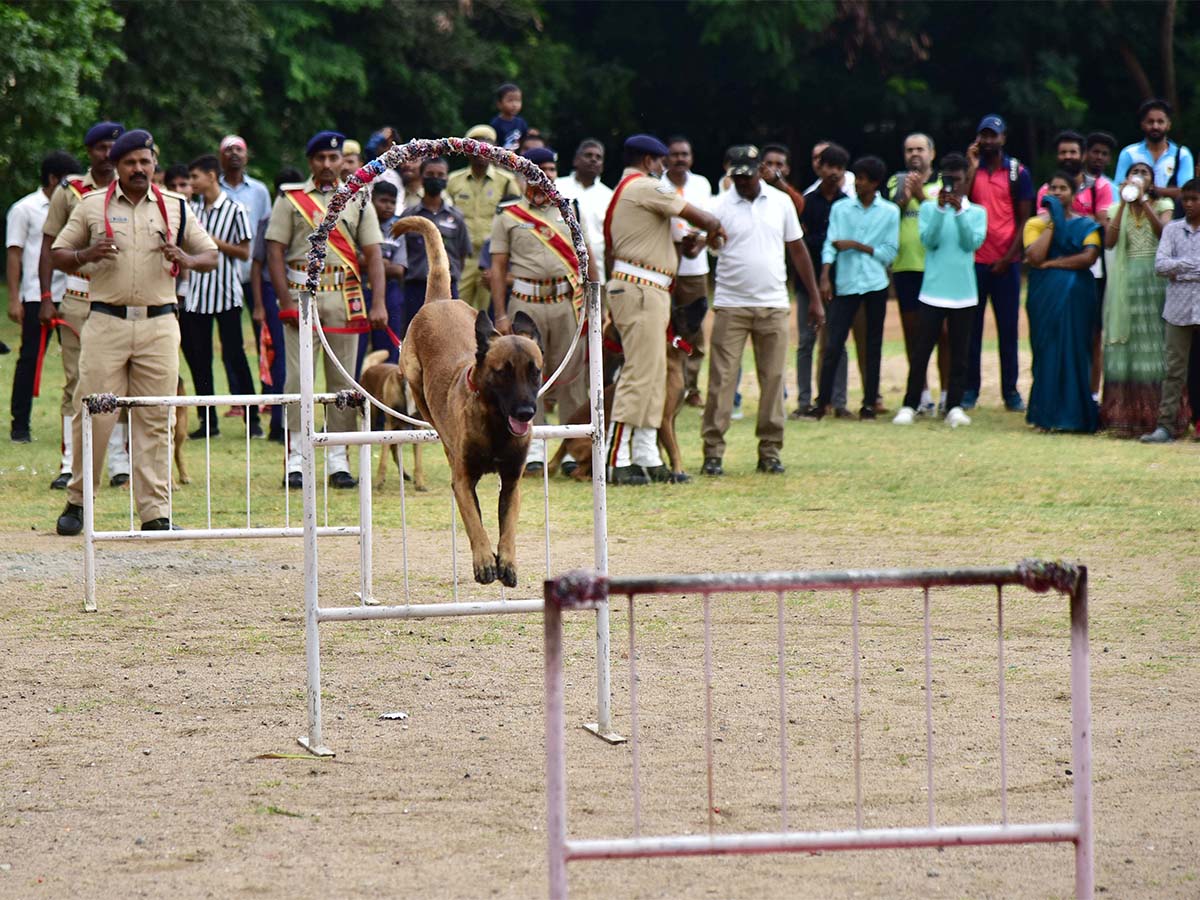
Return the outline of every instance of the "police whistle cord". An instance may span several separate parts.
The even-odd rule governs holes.
[[[45,354],[48,348],[49,336],[52,330],[58,326],[62,326],[67,328],[78,337],[78,332],[65,319],[55,317],[48,323],[42,323],[38,353],[36,363],[32,393],[35,398],[40,396],[40,385]]]

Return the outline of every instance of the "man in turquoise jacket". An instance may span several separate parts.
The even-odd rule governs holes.
[[[974,255],[985,239],[987,231],[987,212],[981,205],[973,204],[965,197],[967,161],[961,154],[949,154],[941,161],[942,187],[936,200],[923,202],[918,213],[919,235],[925,250],[925,269],[919,297],[918,335],[910,367],[904,404],[893,420],[894,424],[908,425],[913,423],[924,383],[929,360],[945,321],[949,337],[950,371],[945,422],[952,427],[971,423],[961,406],[966,382],[969,345],[978,298]]]

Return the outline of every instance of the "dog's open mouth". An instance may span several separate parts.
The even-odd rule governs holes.
[[[531,426],[530,422],[517,420],[516,417],[508,416],[508,426],[511,433],[516,436],[525,436],[529,431]]]

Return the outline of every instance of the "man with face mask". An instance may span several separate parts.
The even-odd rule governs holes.
[[[983,207],[987,215],[987,236],[975,255],[979,302],[969,347],[966,386],[961,406],[967,411],[978,403],[981,380],[982,336],[988,297],[991,298],[996,324],[1001,374],[1001,391],[1006,410],[1017,412],[1025,411],[1025,404],[1017,388],[1018,366],[1018,327],[1020,308],[1020,267],[1018,262],[1022,248],[1022,230],[1031,213],[1035,193],[1028,170],[1016,159],[1004,153],[1007,126],[1001,116],[989,114],[980,121],[975,142],[967,150],[968,169],[966,174],[967,194],[970,201]]]
[[[581,273],[570,233],[558,208],[550,203],[544,191],[531,185],[526,187],[523,199],[502,203],[496,211],[490,236],[492,263],[492,295],[497,330],[510,334],[510,319],[522,311],[534,319],[541,337],[544,357],[543,378],[555,372],[565,357],[575,333],[583,299],[583,281],[599,279],[595,258],[589,250],[589,271]],[[565,423],[578,407],[586,402],[588,386],[581,345],[573,362],[547,394],[556,401],[560,421]],[[522,154],[553,179],[556,174],[556,155],[551,148],[533,148]],[[537,440],[531,442],[526,464],[526,474],[540,474],[545,462],[544,442]],[[539,397],[534,424],[545,424],[545,400]],[[510,271],[514,279],[509,297],[507,279]],[[580,221],[587,239],[587,227]]]
[[[707,234],[703,242],[714,249],[722,246],[727,234],[715,216],[690,204],[662,179],[668,147],[649,134],[636,134],[625,140],[623,158],[625,167],[605,217],[606,264],[612,273],[606,289],[612,321],[620,333],[625,359],[615,390],[609,437],[608,459],[609,483],[643,485],[651,481],[670,482],[674,478],[658,452],[657,435],[665,404],[666,342],[678,256],[671,232],[671,216],[678,216]],[[681,241],[681,252],[691,253],[698,238],[693,234]]]
[[[308,237],[324,217],[330,197],[338,186],[345,136],[337,132],[323,131],[313,136],[305,147],[311,175],[304,183],[281,184],[265,234],[268,268],[283,322],[286,354],[286,393],[299,391],[298,294],[306,288],[309,245]],[[332,329],[381,328],[387,325],[386,286],[381,250],[382,234],[373,204],[347,203],[336,228],[329,235],[326,260],[314,299],[323,327]],[[330,447],[328,457],[329,484],[334,488],[349,489],[358,485],[350,472],[346,447]],[[327,339],[340,364],[350,372],[355,368],[359,338],[355,332],[327,332]],[[293,489],[302,487],[299,441],[289,441],[285,486]],[[355,410],[330,407],[326,413],[329,431],[351,431],[357,427]],[[326,389],[332,392],[351,387],[328,358],[324,361]],[[293,404],[287,409],[289,437],[299,430],[299,407]],[[365,277],[370,279],[371,299],[368,311],[363,290]]]
[[[82,328],[76,405],[90,394],[111,393],[123,396],[174,396],[178,380],[180,333],[176,318],[175,282],[181,271],[211,272],[218,263],[218,248],[193,215],[185,215],[185,198],[150,184],[156,161],[152,136],[145,130],[126,131],[110,145],[109,158],[116,168],[116,179],[104,191],[92,190],[78,204],[52,246],[53,267],[70,274],[86,264],[92,268],[89,289],[90,312]],[[130,429],[135,454],[131,487],[144,531],[173,529],[169,516],[169,408],[149,407],[132,410]],[[82,531],[83,472],[81,416],[76,416],[73,426],[74,460],[67,504],[57,523],[57,533],[70,536]],[[94,416],[93,477],[98,477],[101,454],[117,417],[115,412]]]
[[[420,164],[422,195],[420,202],[404,210],[400,217],[421,216],[432,221],[441,234],[449,262],[452,297],[459,298],[458,285],[462,274],[464,262],[471,259],[471,242],[466,220],[461,212],[446,202],[444,195],[448,182],[448,164],[445,158],[435,157],[422,160]],[[405,236],[408,265],[405,278],[404,313],[402,337],[412,319],[424,303],[428,270],[428,263],[424,240],[419,234],[411,233]]]

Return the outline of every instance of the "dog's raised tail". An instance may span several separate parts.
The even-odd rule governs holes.
[[[424,239],[428,265],[426,302],[451,298],[450,272],[448,261],[441,235],[432,221],[419,215],[413,215],[398,219],[393,225],[391,231],[393,238],[411,232],[417,233]]]

